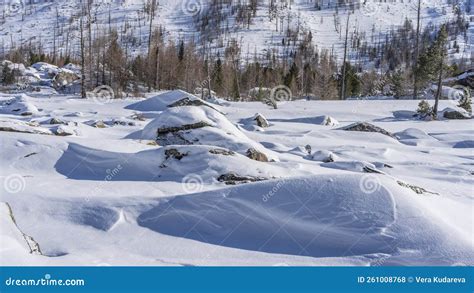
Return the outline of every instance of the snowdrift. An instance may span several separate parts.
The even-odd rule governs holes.
[[[233,124],[222,114],[212,108],[206,107],[185,106],[181,107],[170,108],[164,111],[155,119],[148,124],[139,135],[141,139],[155,140],[161,145],[189,145],[194,144],[215,146],[229,149],[244,155],[250,149],[254,149],[260,152],[264,153],[268,152],[262,145],[250,139]]]
[[[198,103],[212,108],[215,106],[212,106],[201,99],[193,95],[181,90],[175,90],[154,96],[143,101],[138,102],[130,105],[125,108],[131,110],[146,112],[159,111],[163,111],[170,107],[177,106],[179,105],[174,104],[180,101],[188,101]]]
[[[22,95],[15,96],[0,102],[0,114],[9,114],[25,116],[29,116],[33,115],[38,114],[39,110],[31,101],[31,97],[24,94],[20,94]]]
[[[370,192],[360,186],[366,177],[357,175],[303,177],[279,181],[269,181],[218,191],[175,197],[138,216],[139,225],[164,234],[191,239],[212,244],[262,252],[321,257],[361,255],[383,253],[390,257],[385,264],[396,264],[399,256],[410,253],[412,263],[446,264],[461,260],[472,262],[474,254],[469,242],[454,233],[444,221],[434,221],[429,209],[430,197],[418,197],[397,186],[391,180],[377,174],[377,182],[383,182]]]
[[[78,180],[115,181],[146,181],[150,182],[161,181],[172,181],[181,182],[185,176],[190,175],[199,176],[201,183],[216,183],[218,178],[223,175],[232,173],[244,176],[250,176],[262,178],[287,177],[288,173],[286,167],[275,163],[271,164],[255,161],[237,153],[221,148],[210,146],[171,146],[134,153],[118,153],[88,148],[77,144],[70,144],[68,148],[57,162],[55,168],[57,172],[69,178]],[[300,175],[304,173],[296,171]]]

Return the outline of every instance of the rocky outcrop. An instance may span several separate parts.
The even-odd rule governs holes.
[[[205,102],[200,99],[192,99],[188,97],[186,97],[184,98],[179,100],[167,106],[167,107],[171,108],[175,107],[190,106],[205,106],[210,108],[216,111],[221,112],[209,104]]]
[[[179,132],[208,127],[212,126],[204,122],[197,122],[199,123],[187,124],[181,126],[171,127],[157,128],[157,143],[164,146],[178,144],[189,145],[197,142],[195,141],[190,141],[184,138]]]
[[[231,156],[235,155],[235,152],[225,149],[213,149],[209,150],[209,153],[217,155]]]
[[[267,180],[267,178],[259,177],[252,176],[238,175],[234,173],[229,173],[221,175],[216,179],[220,182],[226,183],[224,184],[228,185],[233,185],[245,183],[249,183],[254,182]]]
[[[358,122],[342,128],[342,130],[349,131],[370,132],[379,133],[393,138],[396,139],[396,137],[391,133],[385,130],[384,129],[369,123],[365,122]]]
[[[458,110],[458,109],[447,108],[442,111],[443,113],[443,117],[447,119],[459,120],[466,119],[471,119],[471,115],[466,111],[461,109]]]
[[[179,160],[180,160],[185,157],[188,156],[189,153],[182,153],[176,149],[172,148],[174,149],[169,149],[165,150],[165,157],[166,159],[173,158]]]

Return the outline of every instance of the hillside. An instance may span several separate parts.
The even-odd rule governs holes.
[[[265,55],[275,50],[277,56],[286,56],[302,41],[305,33],[311,32],[313,44],[320,50],[327,49],[342,59],[347,13],[353,11],[349,24],[351,41],[361,40],[369,45],[376,45],[384,42],[390,30],[402,26],[407,18],[415,24],[417,11],[415,1],[354,1],[341,4],[326,0],[317,2],[305,0],[300,0],[269,5],[274,1],[249,1],[249,5],[243,5],[242,1],[175,0],[160,0],[152,24],[153,29],[160,27],[165,30],[165,38],[172,40],[193,40],[202,47],[209,47],[216,52],[228,46],[229,42],[233,39],[239,43],[243,56]],[[79,1],[68,1],[64,0],[46,1],[15,0],[4,6],[3,18],[0,19],[0,46],[4,53],[13,47],[40,45],[42,51],[74,56],[78,56],[80,33],[79,27],[81,11]],[[150,10],[143,0],[121,0],[119,1],[93,1],[86,18],[91,20],[91,28],[86,30],[84,34],[96,37],[108,33],[113,29],[119,32],[121,42],[127,46],[129,54],[147,53],[150,24]],[[422,2],[421,19],[422,29],[438,25],[456,19],[456,11],[469,18],[469,1],[430,0]],[[453,54],[453,58],[470,58],[469,38],[459,35],[456,40],[460,48],[459,53]],[[352,60],[359,58],[356,52],[352,52]]]

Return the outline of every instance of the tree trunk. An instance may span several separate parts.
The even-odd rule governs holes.
[[[84,100],[86,98],[85,79],[85,53],[84,42],[83,23],[83,9],[82,7],[80,22],[80,38],[81,58],[81,96]]]
[[[417,67],[419,55],[419,45],[420,25],[421,4],[421,0],[418,0],[417,19],[416,37],[415,44],[415,55],[413,68],[414,82],[413,87],[414,85],[413,92],[413,99],[417,99],[418,93],[418,77],[415,71]]]
[[[444,58],[444,54],[442,54],[440,58],[439,71],[439,73],[437,85],[437,90],[435,99],[435,103],[433,107],[433,116],[436,120],[437,119],[438,109],[439,104],[439,100],[441,96],[442,92],[442,81]]]
[[[342,71],[342,82],[340,99],[343,100],[345,100],[345,95],[346,75],[346,68],[347,52],[348,38],[349,26],[350,12],[348,12],[347,20],[346,25],[345,39],[344,48],[343,66]]]

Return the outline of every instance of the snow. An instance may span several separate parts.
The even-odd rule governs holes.
[[[141,131],[140,138],[147,140],[153,140],[157,139],[157,130],[178,127],[203,123],[207,126],[187,131],[180,132],[179,137],[173,135],[167,135],[167,139],[172,145],[177,140],[182,140],[195,144],[213,145],[226,148],[244,154],[248,149],[253,148],[265,153],[265,148],[259,144],[251,140],[234,125],[221,113],[213,109],[206,106],[197,107],[193,106],[186,106],[182,107],[173,107],[162,112]]]
[[[192,100],[202,100],[195,96],[181,90],[174,90],[154,96],[142,101],[127,106],[127,109],[139,111],[162,111],[166,109],[170,105],[178,101],[183,99],[188,98]]]
[[[210,45],[217,49],[222,49],[220,43],[224,44],[234,39],[242,43],[241,47],[244,53],[256,53],[264,57],[268,51],[276,50],[278,56],[288,54],[289,49],[281,45],[288,27],[294,30],[311,31],[315,45],[321,50],[326,49],[335,53],[338,57],[338,62],[342,62],[344,21],[348,13],[352,13],[351,7],[335,9],[334,1],[323,1],[322,10],[314,9],[314,1],[297,0],[278,8],[277,18],[269,19],[269,1],[261,1],[254,17],[249,26],[237,23],[236,16],[230,14],[231,6],[222,5],[221,10],[226,20],[220,23],[220,29],[231,28],[228,32],[213,39]],[[9,14],[8,5],[4,5],[5,21],[1,28],[0,42],[6,51],[13,46],[18,47],[39,41],[46,52],[52,52],[55,48],[57,53],[65,55],[79,52],[79,19],[76,14],[79,9],[79,1],[58,0],[53,2],[47,1],[26,2],[23,9]],[[128,0],[126,1],[102,1],[93,4],[91,11],[93,19],[92,34],[99,34],[112,28],[134,37],[133,53],[145,53],[147,48],[149,18],[144,12],[143,1]],[[417,12],[416,2],[399,0],[387,2],[373,1],[360,1],[361,5],[355,5],[350,24],[350,32],[365,33],[365,39],[371,43],[383,42],[389,30],[403,25],[406,19],[415,20]],[[174,39],[198,40],[203,36],[196,31],[193,21],[197,13],[203,14],[208,9],[210,1],[206,0],[191,1],[187,0],[161,0],[154,21],[154,28],[162,27],[166,29],[165,38]],[[422,2],[421,19],[422,27],[439,25],[456,17],[451,0],[427,0]],[[457,41],[460,47],[459,53],[453,53],[457,59],[470,60],[470,40],[473,36],[470,28],[467,41],[460,35]],[[460,1],[458,8],[468,17],[466,1]],[[284,18],[284,27],[280,27],[280,19]],[[187,8],[194,7],[196,11]],[[62,29],[51,29],[55,27]]]
[[[115,99],[105,104],[72,96],[31,92],[18,100],[36,106],[38,110],[32,117],[1,109],[0,130],[6,125],[26,132],[1,131],[0,183],[3,188],[0,202],[9,204],[17,225],[16,230],[8,216],[4,204],[0,205],[0,265],[252,265],[474,265],[472,148],[474,131],[472,119],[456,120],[421,121],[409,115],[397,118],[393,113],[409,113],[417,108],[418,101],[383,99],[340,101],[290,101],[275,109],[258,102],[223,102],[216,111],[206,105],[167,107],[183,97],[173,92],[159,105],[154,97],[165,97],[166,93],[153,93],[147,100]],[[183,133],[193,144],[157,145],[157,128],[179,126],[203,121],[210,125]],[[394,134],[395,138],[375,133],[341,130],[347,126],[359,122],[367,122]],[[257,112],[271,123],[263,132],[240,126]],[[220,181],[218,177],[231,173],[242,177],[257,178],[263,181],[230,185]],[[245,157],[248,147],[257,148],[276,161],[262,162]],[[32,237],[40,246],[42,254],[30,254],[20,233]],[[327,117],[339,121],[339,127],[323,125],[314,117]],[[456,108],[457,101],[441,100],[439,109]],[[68,136],[55,135],[58,127],[76,132]],[[139,102],[150,107],[139,110],[130,106]],[[107,128],[94,127],[91,121],[103,121]],[[51,118],[59,119],[64,124],[50,125]],[[2,95],[3,102],[17,96]],[[330,155],[335,162],[326,161]]]
[[[39,112],[38,108],[30,101],[30,97],[24,94],[20,94],[22,95],[11,97],[7,97],[0,95],[2,100],[0,103],[0,113],[5,114],[13,114],[25,116],[34,115]]]

